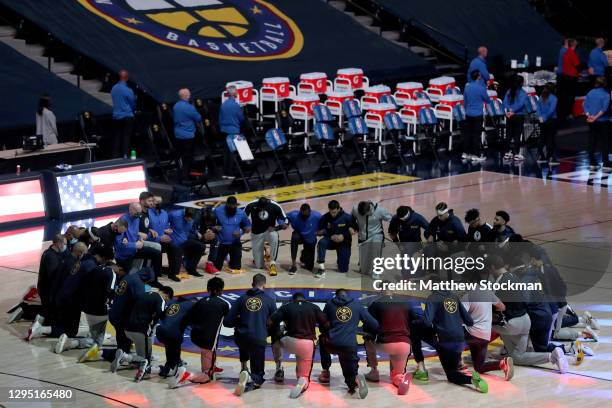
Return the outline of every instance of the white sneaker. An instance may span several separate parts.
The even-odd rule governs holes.
[[[23,315],[24,312],[22,308],[20,307],[19,307],[13,311],[9,317],[8,322],[8,324],[12,324],[14,322],[18,320],[20,320]]]
[[[474,156],[477,158],[474,160],[481,162],[487,161],[486,160],[486,156],[485,156],[481,154],[480,156]]]
[[[64,351],[66,344],[67,340],[68,342],[68,337],[65,333],[61,335],[60,336],[54,347],[54,351],[56,354],[60,354]]]
[[[524,156],[523,155],[519,153],[520,154],[517,154],[513,156],[513,160],[517,161],[521,161],[525,160]]]
[[[555,348],[551,354],[550,359],[551,363],[555,364],[558,368],[560,372],[560,373],[565,374],[568,370],[568,363],[567,359],[564,354],[560,348]]]
[[[36,322],[37,322],[42,325],[44,322],[45,318],[42,316],[38,314],[37,314],[34,320]]]
[[[301,376],[298,380],[297,384],[293,387],[290,393],[290,397],[291,399],[295,399],[299,397],[307,388],[308,386],[308,382],[306,378]]]
[[[367,397],[368,393],[368,386],[366,382],[365,378],[363,374],[358,374],[356,378],[356,380],[358,388],[358,395],[360,399],[364,399]]]
[[[589,347],[583,344],[582,347],[582,349],[585,355],[590,357],[594,356],[594,351]]]
[[[592,339],[592,341],[597,342],[598,340],[598,336],[592,329],[592,328],[587,325],[587,327],[581,332],[586,336],[582,336],[586,339]]]
[[[505,158],[503,159],[512,159],[513,155],[511,152],[506,152],[508,153],[505,153],[503,157]]]
[[[175,375],[172,376],[168,378],[168,384],[169,388],[173,389],[186,382],[189,378],[190,374],[185,367],[179,367],[176,371]]]
[[[247,382],[249,378],[249,372],[244,370],[240,372],[239,376],[239,380],[236,386],[234,391],[234,395],[239,396],[241,396],[244,392],[246,388]]]
[[[474,161],[478,161],[478,156],[474,155],[469,155],[469,160]]]
[[[28,332],[28,334],[25,341],[29,341],[35,338],[38,338],[42,336],[42,324],[37,321],[34,321]]]
[[[585,321],[587,326],[589,326],[594,330],[600,330],[600,326],[596,318],[595,319],[589,311],[585,311],[583,315],[583,317]]]
[[[110,369],[111,372],[114,373],[116,372],[123,361],[124,353],[121,349],[117,349],[115,354],[115,358],[111,364]]]
[[[469,155],[466,153],[462,153],[461,158],[464,159],[468,159]]]

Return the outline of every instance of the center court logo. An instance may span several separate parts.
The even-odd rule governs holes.
[[[274,6],[262,0],[77,0],[81,5],[116,26],[160,44],[193,52],[198,54],[220,59],[250,61],[290,58],[298,54],[303,46],[303,35],[295,23]]]

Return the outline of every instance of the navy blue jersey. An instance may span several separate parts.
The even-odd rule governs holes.
[[[461,302],[460,302],[455,294],[449,291],[434,291],[427,299],[425,311],[425,322],[429,327],[433,327],[437,334],[438,338],[441,342],[455,343],[464,341],[464,332],[463,325],[472,326],[473,320]]]
[[[157,328],[158,335],[167,339],[173,339],[177,341],[182,341],[185,329],[187,325],[187,321],[186,317],[193,307],[196,301],[192,300],[187,300],[179,301],[175,299],[169,301],[163,315]]]
[[[116,281],[116,276],[111,267],[102,266],[98,266],[85,275],[81,281],[79,292],[82,294],[81,299],[82,311],[87,314],[99,316],[104,316],[108,314],[108,309],[109,299],[111,299]]]
[[[330,343],[336,346],[345,347],[357,347],[356,336],[360,320],[373,331],[378,331],[378,323],[370,314],[363,304],[357,300],[350,298],[347,296],[333,298],[327,302],[323,310],[330,324],[328,331],[328,335]]]
[[[323,230],[323,236],[330,237],[333,235],[343,235],[344,237],[343,245],[351,246],[352,237],[348,228],[356,228],[356,223],[352,215],[345,212],[341,209],[335,218],[329,212],[324,214],[319,221],[319,230]]]
[[[116,283],[114,297],[109,312],[109,321],[114,325],[118,325],[123,326],[127,324],[133,307],[137,298],[141,295],[145,293],[145,286],[138,274],[130,274],[125,276]]]
[[[265,345],[268,336],[267,323],[268,318],[277,310],[275,301],[262,290],[256,288],[252,288],[234,302],[224,323],[225,327],[234,327],[237,334],[250,340],[257,344]]]
[[[422,230],[426,231],[429,227],[429,224],[421,214],[412,211],[410,215],[407,219],[403,220],[396,216],[393,216],[389,224],[388,231],[390,235],[394,237],[394,242],[421,242],[422,240],[421,236]]]

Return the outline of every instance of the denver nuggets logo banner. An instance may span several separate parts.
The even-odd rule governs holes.
[[[159,102],[175,103],[179,88],[189,87],[194,98],[218,98],[228,82],[244,80],[259,88],[263,78],[283,76],[295,83],[302,73],[325,72],[332,81],[340,68],[355,67],[363,69],[372,81],[392,81],[411,76],[426,76],[435,72],[431,64],[407,49],[396,45],[372,32],[322,0],[0,0],[1,4],[53,36],[56,40],[111,72],[128,69],[132,83]]]
[[[160,44],[215,58],[234,60],[267,60],[293,57],[301,51],[303,44],[303,37],[297,25],[274,6],[262,0],[77,0],[82,6],[116,26]]]

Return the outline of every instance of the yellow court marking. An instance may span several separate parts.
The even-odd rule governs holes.
[[[243,204],[255,200],[261,196],[265,196],[277,202],[286,202],[306,199],[352,191],[356,191],[390,185],[411,182],[420,179],[417,177],[378,172],[374,173],[306,183],[284,187],[275,188],[239,194],[236,195],[237,200]],[[202,207],[219,204],[225,201],[225,197],[212,198],[214,199],[199,200],[181,204],[181,205],[193,207]]]

